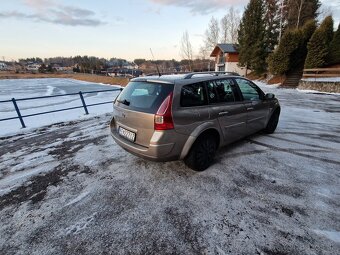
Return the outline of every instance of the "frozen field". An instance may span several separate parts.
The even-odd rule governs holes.
[[[116,145],[109,135],[108,126],[110,114],[105,114],[88,119],[53,125],[10,137],[0,139],[0,254],[263,254],[272,255],[309,254],[340,254],[340,96],[302,93],[295,90],[271,88],[261,85],[265,91],[275,93],[280,100],[282,107],[281,119],[276,133],[270,135],[256,134],[219,151],[214,165],[200,173],[190,170],[181,162],[156,163],[143,160],[129,154]]]
[[[112,89],[116,87],[112,86],[69,79],[13,79],[11,80],[0,80],[0,101],[9,100],[14,97],[16,99],[24,98],[57,95],[90,91]],[[21,129],[20,119],[16,119],[8,121],[0,122],[0,136],[8,135],[19,132],[25,132],[29,129],[55,123],[83,118],[91,117],[95,114],[100,114],[110,112],[113,107],[109,104],[104,105],[89,107],[90,116],[85,116],[83,108],[73,110],[42,115],[26,118],[23,119],[28,129]],[[82,106],[79,95],[70,96],[23,101],[17,103],[20,109],[22,115],[31,114],[39,112],[55,110],[63,108]],[[101,92],[103,93],[85,94],[84,96],[87,104],[98,103],[108,101],[112,101],[118,92]],[[17,116],[12,102],[7,103],[0,103],[0,119],[8,118]]]

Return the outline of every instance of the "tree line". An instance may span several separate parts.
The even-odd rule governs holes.
[[[317,68],[340,62],[339,53],[340,42],[339,41],[339,28],[334,34],[333,27],[334,25],[332,16],[326,16],[318,27],[317,18],[320,13],[320,8],[321,4],[319,0],[284,0],[280,2],[272,0],[251,0],[247,6],[243,15],[238,32],[238,36],[240,65],[254,71],[258,74],[263,74],[268,68],[271,73],[279,75],[286,74],[306,68]]]
[[[76,72],[89,73],[107,69],[111,67],[118,68],[122,68],[127,65],[132,64],[125,59],[117,58],[109,58],[111,59],[100,58],[93,56],[76,56],[74,57],[55,57],[42,59],[38,57],[29,58],[23,59],[19,59],[19,64],[26,65],[32,63],[38,64],[42,65],[39,71],[44,72],[50,72],[54,71],[53,66],[58,65],[61,67],[73,67],[73,71]]]
[[[324,15],[331,10],[322,10],[320,0],[250,0],[244,11],[242,16],[232,7],[228,9],[226,14],[220,19],[212,17],[204,34],[203,43],[199,50],[201,58],[205,59],[211,52],[218,43],[231,43],[236,44],[239,52],[239,65],[253,71],[257,74],[263,74],[269,70],[271,73],[280,75],[305,68],[315,68],[340,63],[340,26],[334,33],[333,29],[334,23],[331,15]],[[187,30],[182,36],[180,52],[182,57],[190,61],[192,58],[192,48]],[[321,16],[326,16],[318,26],[317,18]]]

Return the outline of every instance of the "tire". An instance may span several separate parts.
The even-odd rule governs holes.
[[[267,125],[264,130],[267,134],[271,134],[275,131],[278,124],[280,112],[279,110],[276,110],[272,115],[270,119],[267,124]]]
[[[185,159],[184,160],[185,164],[190,168],[196,171],[202,171],[206,169],[212,164],[217,148],[217,143],[213,136],[209,135],[210,136],[204,136],[200,138],[193,144],[191,149],[189,153]]]

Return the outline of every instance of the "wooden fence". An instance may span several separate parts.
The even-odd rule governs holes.
[[[314,69],[304,69],[303,72],[303,77],[306,78],[314,78],[333,77],[340,77],[340,68],[316,68]]]

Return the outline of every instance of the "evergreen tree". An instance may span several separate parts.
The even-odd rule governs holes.
[[[250,1],[246,8],[241,21],[240,26],[238,33],[239,51],[239,65],[255,71],[255,73],[259,74],[263,73],[266,69],[266,60],[267,54],[265,40],[265,26],[264,15],[265,9],[263,0],[250,0]]]
[[[334,36],[330,44],[330,48],[329,53],[327,60],[328,60],[328,64],[340,64],[340,23],[337,30],[334,34]]]
[[[278,46],[274,52],[270,55],[268,59],[269,69],[271,73],[279,75],[285,74],[291,71],[302,69],[306,58],[307,52],[307,44],[315,30],[316,26],[315,21],[311,20],[305,24],[301,29],[295,29],[287,30],[284,34]]]
[[[302,27],[307,21],[312,19],[315,20],[319,14],[318,11],[321,5],[320,1],[318,0],[287,0],[288,12],[288,27],[289,29]]]
[[[298,37],[299,35],[298,30],[294,29],[296,30],[288,30],[283,36],[281,40],[279,45],[273,53],[269,55],[268,61],[269,67],[269,71],[274,74],[279,75],[281,75],[285,73],[289,70],[290,64],[290,57],[292,53],[298,46]]]
[[[308,52],[305,64],[305,68],[313,68],[322,67],[327,64],[327,58],[329,54],[330,44],[332,40],[333,36],[333,20],[332,16],[327,16],[323,21],[319,27],[313,34],[307,46]]]
[[[314,32],[316,28],[316,21],[314,20],[308,20],[304,25],[304,26],[299,29],[300,33],[299,40],[299,44],[298,48],[294,51],[290,59],[290,69],[289,71],[299,70],[303,70],[304,65],[308,50],[307,49],[307,45]]]
[[[266,23],[265,38],[266,46],[268,50],[273,51],[278,42],[278,40],[280,29],[280,17],[281,13],[280,6],[280,2],[276,0],[265,0],[265,25]]]

